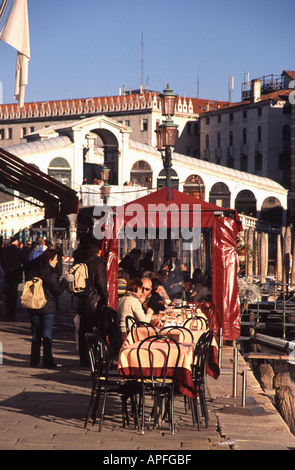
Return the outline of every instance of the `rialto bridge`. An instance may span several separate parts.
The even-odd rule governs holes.
[[[101,116],[73,121],[69,126],[63,125],[45,128],[37,133],[27,136],[27,143],[9,147],[5,149],[28,163],[34,164],[42,171],[51,175],[79,192],[81,196],[81,206],[93,206],[101,204],[100,181],[100,170],[104,162],[110,170],[111,195],[108,202],[112,205],[120,205],[165,185],[165,175],[161,155],[155,147],[130,140],[130,128],[107,117]],[[284,225],[286,221],[287,199],[287,190],[273,180],[180,154],[174,153],[172,157],[172,183],[175,188],[223,207],[236,208],[240,214],[265,221]],[[8,235],[12,227],[19,229],[29,226],[24,212],[13,212],[13,220],[9,215],[9,210],[13,210],[13,200],[8,208],[8,203],[0,203],[0,230],[6,229]],[[34,219],[43,218],[41,211],[40,214],[34,213]]]

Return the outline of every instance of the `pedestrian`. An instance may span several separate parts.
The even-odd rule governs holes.
[[[99,315],[100,309],[104,306],[108,305],[108,295],[105,263],[101,256],[101,240],[94,239],[88,243],[88,255],[85,262],[88,268],[89,284],[89,294],[84,297],[79,295],[78,302],[78,311],[80,323],[79,326],[79,346],[80,366],[89,366],[89,359],[86,344],[85,333],[93,331],[93,327],[97,326],[97,320]]]
[[[10,321],[15,320],[17,302],[18,300],[18,285],[22,282],[23,274],[23,268],[25,264],[25,255],[22,249],[19,248],[19,240],[15,238],[11,240],[10,245],[3,248],[1,258],[1,265],[3,269],[5,277],[6,285],[5,297],[6,313],[6,319]]]
[[[36,242],[32,242],[31,250],[29,254],[29,261],[26,267],[26,274],[29,278],[31,277],[31,273],[35,271],[38,267],[40,262],[40,257],[43,253],[43,252],[47,250],[47,245],[45,244],[45,240],[41,237],[39,237]]]
[[[58,261],[57,252],[52,249],[47,249],[40,257],[40,263],[34,274],[41,278],[43,282],[43,288],[45,297],[47,301],[45,305],[42,309],[28,309],[31,318],[32,338],[30,365],[33,367],[37,367],[40,361],[41,342],[43,337],[43,367],[50,369],[57,367],[52,354],[52,335],[55,316],[57,309],[57,299],[64,291],[68,283],[64,277],[60,282],[59,277],[56,271],[56,266]]]
[[[41,256],[43,252],[47,249],[47,245],[45,244],[45,240],[41,237],[40,236],[37,240],[37,244],[33,247],[29,255],[29,260],[30,262]]]

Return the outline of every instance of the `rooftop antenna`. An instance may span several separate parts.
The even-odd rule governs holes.
[[[197,80],[197,98],[199,98],[199,65],[198,63],[198,67]]]
[[[141,87],[143,87],[143,80],[144,82],[143,73],[143,60],[144,62],[143,55],[143,44],[144,46],[143,39],[143,34],[142,32],[141,47]]]
[[[229,90],[228,88],[229,96],[229,102],[231,102],[231,94],[234,89],[234,78],[233,76],[229,76]]]

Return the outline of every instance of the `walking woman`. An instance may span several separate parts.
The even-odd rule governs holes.
[[[52,249],[47,249],[40,257],[40,263],[34,275],[38,275],[42,280],[45,297],[47,301],[45,305],[42,309],[30,309],[29,313],[31,317],[32,339],[30,364],[33,368],[39,364],[40,360],[41,342],[43,337],[43,366],[46,368],[51,369],[56,367],[52,354],[52,334],[54,321],[57,308],[57,299],[65,290],[67,283],[66,278],[59,282],[59,276],[56,270],[56,266],[58,262],[58,255],[56,251]]]

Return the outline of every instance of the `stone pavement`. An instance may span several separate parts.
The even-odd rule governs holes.
[[[295,449],[295,438],[262,391],[250,370],[247,371],[247,400],[245,408],[240,406],[241,379],[239,374],[238,399],[232,399],[232,365],[233,349],[229,347],[223,347],[221,374],[218,381],[208,377],[208,402],[210,417],[210,423],[207,429],[203,422],[200,431],[193,427],[190,412],[185,415],[183,397],[176,397],[176,412],[177,430],[173,436],[165,426],[154,430],[149,428],[142,436],[131,422],[127,428],[122,427],[119,400],[112,399],[108,403],[103,429],[101,433],[97,431],[98,425],[89,424],[87,429],[83,428],[90,392],[90,374],[88,370],[80,367],[76,345],[74,320],[76,305],[70,294],[64,293],[60,299],[54,330],[53,350],[55,359],[60,366],[56,369],[30,368],[29,363],[31,337],[30,322],[27,313],[19,305],[15,322],[6,322],[3,305],[0,315],[0,345],[3,351],[3,359],[0,364],[0,450],[80,450],[113,451],[119,455],[120,451],[157,451],[190,453],[196,450],[280,450]],[[239,355],[239,373],[248,366]]]

